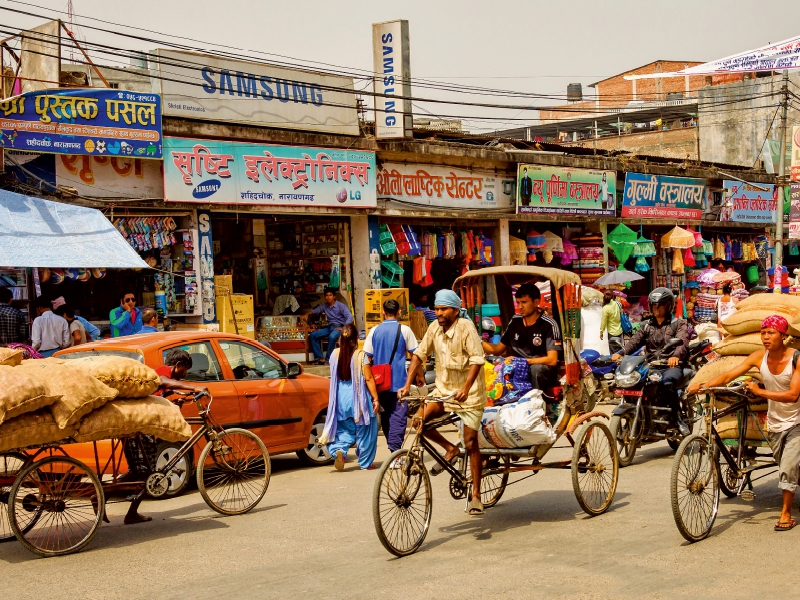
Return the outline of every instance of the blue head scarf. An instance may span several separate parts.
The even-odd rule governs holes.
[[[434,300],[434,307],[439,306],[451,307],[454,308],[459,309],[459,314],[460,318],[469,318],[466,310],[462,308],[462,302],[460,296],[452,290],[443,289],[436,292]]]

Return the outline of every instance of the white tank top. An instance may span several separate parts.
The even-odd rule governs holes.
[[[800,422],[800,402],[788,403],[768,400],[768,432],[779,432],[787,430]],[[793,371],[793,359],[790,359],[781,373],[774,375],[770,370],[767,362],[768,352],[765,352],[760,369],[761,374],[765,389],[772,391],[785,391],[789,389]]]

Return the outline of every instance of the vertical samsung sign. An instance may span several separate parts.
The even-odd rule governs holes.
[[[411,105],[409,27],[407,19],[373,24],[373,58],[375,103],[375,135],[377,139],[403,138],[412,136],[413,119]]]
[[[197,215],[200,263],[199,284],[201,292],[201,304],[204,324],[217,323],[215,291],[213,246],[211,222],[211,212],[204,210],[198,210]]]

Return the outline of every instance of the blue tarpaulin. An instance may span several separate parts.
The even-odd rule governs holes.
[[[40,199],[0,190],[0,266],[11,267],[88,268],[150,268],[99,210]]]

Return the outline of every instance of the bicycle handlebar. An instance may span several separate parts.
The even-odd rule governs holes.
[[[405,396],[398,401],[402,402],[406,402],[410,400],[420,400],[424,403],[428,403],[443,402],[454,398],[455,394],[453,394],[446,396],[442,397],[430,396]]]

